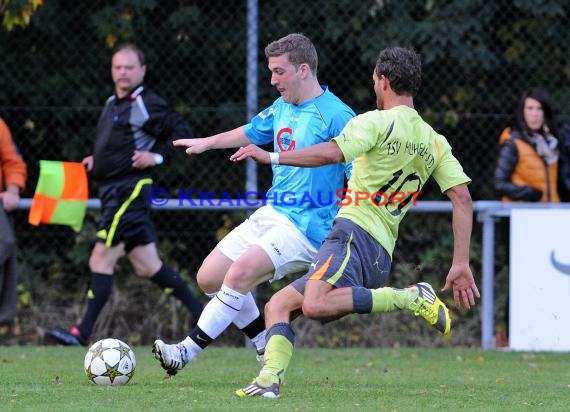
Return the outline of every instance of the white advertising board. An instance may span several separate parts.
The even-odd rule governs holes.
[[[509,347],[514,350],[527,351],[570,351],[570,286],[570,210],[540,209],[512,209],[510,221],[510,274],[509,278],[510,290]]]

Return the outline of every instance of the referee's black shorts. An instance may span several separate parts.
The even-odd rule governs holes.
[[[101,203],[101,220],[98,226],[97,235],[97,241],[104,243],[108,247],[112,247],[121,243],[125,243],[125,249],[127,253],[137,246],[149,244],[156,241],[157,237],[150,218],[151,206],[148,196],[152,188],[152,179],[148,177],[143,178],[135,177],[101,185],[99,192]]]

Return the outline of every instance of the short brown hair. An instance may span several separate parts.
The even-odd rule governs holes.
[[[303,63],[307,64],[316,77],[318,66],[318,56],[314,45],[310,39],[301,33],[293,33],[272,42],[265,47],[265,58],[283,56],[281,55],[287,54],[290,62],[294,65],[296,69]]]

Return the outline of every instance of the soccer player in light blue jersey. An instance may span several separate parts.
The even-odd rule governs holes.
[[[328,202],[328,197],[343,187],[345,166],[341,162],[310,169],[288,166],[274,165],[272,186],[267,195],[267,205],[261,207],[244,222],[225,237],[205,259],[196,277],[201,289],[212,298],[205,308],[196,326],[183,341],[176,344],[168,344],[156,339],[152,351],[168,374],[174,374],[194,358],[228,327],[232,322],[250,338],[261,356],[265,347],[265,323],[251,292],[254,287],[265,281],[282,278],[289,274],[305,273],[324,238],[330,231],[339,206],[333,201]],[[245,146],[253,143],[262,145],[273,142],[274,152],[294,151],[328,141],[337,136],[355,113],[326,87],[319,84],[317,77],[318,57],[313,43],[303,34],[291,34],[269,44],[265,50],[271,75],[271,83],[282,95],[273,104],[254,117],[249,124],[206,138],[176,140],[174,145],[187,147],[186,153],[190,155],[198,154],[207,150]]]
[[[423,282],[404,289],[381,286],[387,282],[390,271],[392,254],[398,234],[398,228],[407,211],[411,208],[425,183],[431,175],[452,203],[454,243],[453,260],[443,290],[453,289],[455,305],[470,308],[480,296],[469,265],[469,249],[472,226],[472,202],[467,186],[470,181],[452,152],[449,143],[421,118],[414,108],[413,99],[419,88],[421,80],[420,58],[413,50],[395,47],[383,50],[379,55],[373,75],[378,110],[367,112],[352,119],[339,136],[328,142],[293,152],[268,153],[254,145],[239,149],[230,159],[237,161],[250,157],[261,163],[311,167],[353,161],[352,175],[333,228],[313,260],[308,273],[274,294],[265,308],[267,331],[266,338],[265,365],[251,384],[235,392],[239,397],[258,396],[275,399],[280,396],[279,388],[292,355],[295,334],[290,326],[292,314],[301,308],[306,317],[326,321],[336,319],[350,313],[380,313],[398,310],[408,310],[421,317],[445,335],[450,333],[451,324],[448,309],[429,284]]]

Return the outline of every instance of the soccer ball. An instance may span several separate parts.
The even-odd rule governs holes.
[[[97,341],[89,349],[84,360],[84,370],[89,380],[95,384],[102,385],[123,385],[129,382],[133,375],[136,367],[136,361],[134,353],[128,345],[119,339],[112,338],[108,338]]]

